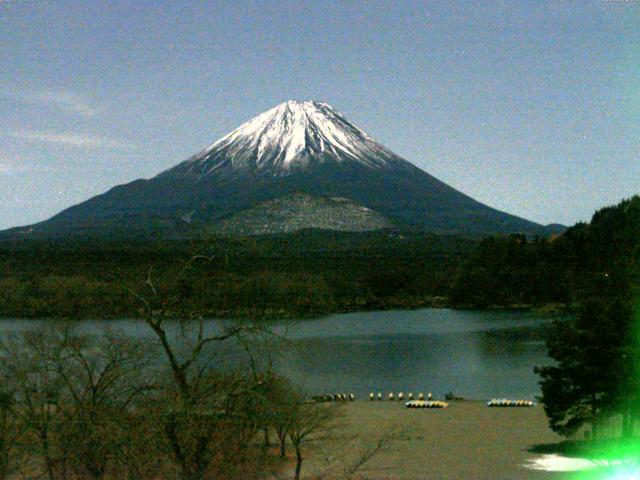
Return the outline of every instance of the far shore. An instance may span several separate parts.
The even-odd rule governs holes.
[[[248,310],[206,312],[202,318],[213,318],[223,320],[235,320],[242,319],[256,321],[312,320],[332,315],[362,312],[387,311],[407,311],[425,309],[444,309],[478,311],[499,311],[530,312],[542,316],[550,316],[570,313],[573,307],[564,304],[528,305],[495,305],[482,307],[467,305],[451,305],[444,301],[435,302],[417,302],[409,304],[370,304],[354,306],[350,308],[329,309],[324,311],[304,312],[288,312],[281,310],[264,310],[260,311]],[[27,317],[16,315],[5,314],[0,316],[0,322],[6,319],[75,321],[90,320],[101,320],[110,321],[123,319],[123,317],[113,317],[101,315],[89,316],[59,317],[55,316],[49,317]],[[124,317],[128,320],[142,320],[143,317]],[[179,318],[178,314],[172,315],[168,313],[167,318]]]

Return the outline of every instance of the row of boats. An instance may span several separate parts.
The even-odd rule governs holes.
[[[428,393],[426,397],[423,393],[419,393],[417,399],[414,397],[413,393],[408,393],[406,397],[407,401],[404,405],[408,408],[445,408],[450,405],[446,402],[432,399],[432,394]],[[487,402],[487,407],[531,407],[535,406],[535,402],[528,400],[518,399],[494,398]],[[313,396],[312,400],[316,402],[339,402],[356,401],[356,396],[352,393],[335,393],[337,394],[319,395]],[[390,401],[404,401],[405,397],[403,392],[399,392],[397,395],[392,392],[385,397]],[[369,401],[382,401],[384,397],[380,391],[375,395],[372,391],[369,395]]]
[[[403,392],[399,392],[396,396],[393,392],[389,392],[386,398],[390,401],[404,401],[405,397]],[[384,397],[382,393],[378,392],[376,396],[373,392],[369,394],[369,401],[382,401]],[[407,398],[408,402],[414,400],[414,393],[408,393]],[[417,399],[417,400],[425,401],[425,396],[423,393],[419,393]],[[432,394],[428,392],[427,400],[432,401]]]
[[[405,403],[406,408],[446,408],[450,405],[446,402],[442,401],[437,401],[413,400]]]
[[[501,398],[503,399],[492,399],[486,403],[488,407],[533,407],[535,404],[535,402],[527,400],[515,399],[507,399]]]
[[[313,401],[321,403],[325,402],[356,401],[356,396],[352,393],[347,394],[345,393],[337,393],[331,394],[316,395],[312,397]],[[392,392],[387,395],[386,398],[391,401],[403,401],[405,398],[403,391],[396,395]],[[382,393],[377,393],[377,397],[373,392],[369,394],[369,399],[372,401],[376,400],[380,401],[384,398]],[[425,395],[419,392],[417,400],[421,401],[425,401]],[[414,401],[414,393],[408,393],[407,398],[408,401]],[[426,400],[431,401],[432,399],[432,394],[428,393]]]
[[[353,393],[346,394],[344,393],[340,394],[336,393],[337,394],[320,395],[312,396],[312,400],[319,403],[332,402],[338,402],[355,401],[356,397]]]

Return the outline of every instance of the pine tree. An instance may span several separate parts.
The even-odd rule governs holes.
[[[578,227],[584,230],[581,235],[569,234],[581,241],[576,247],[583,255],[579,269],[580,282],[577,286],[578,310],[576,317],[554,323],[547,344],[549,355],[556,361],[556,365],[535,369],[541,377],[542,399],[552,430],[564,435],[570,435],[586,423],[592,423],[594,438],[598,432],[598,423],[609,416],[621,414],[623,419],[623,434],[633,435],[633,419],[637,410],[640,390],[639,369],[640,363],[638,303],[640,236],[640,197],[635,197],[614,207],[605,208],[595,214],[590,225]]]

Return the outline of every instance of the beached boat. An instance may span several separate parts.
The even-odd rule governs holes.
[[[448,402],[438,401],[413,400],[412,401],[406,402],[405,405],[408,408],[445,408],[449,406]]]

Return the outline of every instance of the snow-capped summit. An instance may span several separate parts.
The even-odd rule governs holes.
[[[311,101],[301,101],[289,100],[251,119],[189,159],[181,167],[198,176],[206,176],[226,170],[253,169],[279,176],[284,176],[317,162],[339,162],[352,161],[374,168],[385,168],[394,155],[326,103]]]

